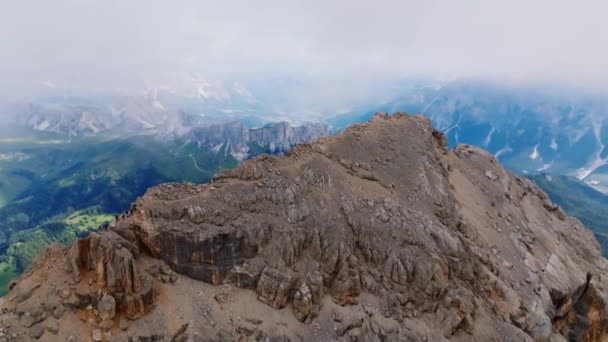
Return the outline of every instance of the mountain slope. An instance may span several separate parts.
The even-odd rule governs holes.
[[[350,113],[325,119],[328,124],[339,129],[355,122],[365,121],[378,110],[421,113],[433,121],[434,127],[446,134],[451,146],[464,143],[482,147],[490,152],[508,168],[521,174],[536,174],[545,172],[575,176],[590,182],[592,186],[603,192],[608,190],[608,122],[607,118],[608,104],[604,96],[593,94],[581,94],[578,90],[558,89],[549,85],[523,85],[512,86],[476,80],[458,80],[449,82],[429,82],[403,89],[399,95],[383,105],[370,108],[363,107]]]
[[[296,143],[315,140],[329,132],[326,126],[308,123],[297,128],[285,123],[273,124],[251,131],[239,122],[224,122],[206,126],[206,130],[197,130],[198,135],[174,137],[151,135],[112,136],[103,134],[76,136],[66,140],[54,134],[42,132],[17,131],[2,133],[3,138],[0,142],[0,176],[5,182],[0,184],[0,197],[6,200],[0,206],[0,294],[6,293],[6,287],[14,274],[23,271],[29,264],[33,255],[37,254],[51,242],[67,243],[91,230],[99,228],[108,218],[126,210],[132,202],[148,188],[164,182],[207,182],[218,171],[236,166],[241,160],[262,153],[281,153]],[[81,213],[87,218],[74,227],[68,222],[74,213]],[[231,130],[239,134],[228,134]]]
[[[150,189],[107,229],[84,238],[67,248],[56,246],[45,251],[28,271],[18,278],[9,295],[0,302],[3,328],[11,334],[61,340],[69,337],[169,339],[218,340],[276,339],[313,340],[452,340],[461,341],[570,339],[590,342],[607,337],[605,275],[608,267],[591,232],[562,213],[532,182],[506,172],[490,154],[464,144],[448,151],[445,136],[431,128],[430,121],[419,116],[378,114],[367,124],[354,125],[341,134],[310,145],[299,145],[283,157],[262,156],[242,163],[237,169],[221,172],[208,185],[164,184]],[[52,332],[39,332],[42,325],[53,325]]]
[[[573,177],[555,175],[543,174],[529,177],[548,194],[550,198],[563,208],[568,214],[574,216],[594,232],[602,247],[605,257],[608,252],[608,196],[592,188],[585,183]]]

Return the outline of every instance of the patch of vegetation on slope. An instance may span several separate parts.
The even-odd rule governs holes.
[[[203,151],[193,146],[172,144],[157,141],[152,137],[141,136],[122,139],[103,140],[90,138],[63,144],[30,146],[23,147],[19,150],[30,158],[18,162],[14,161],[0,164],[1,173],[26,178],[30,184],[13,198],[11,202],[0,208],[0,231],[5,235],[0,237],[0,243],[6,242],[11,233],[36,226],[48,218],[97,205],[101,207],[103,212],[121,212],[127,209],[131,202],[148,188],[163,182],[176,181],[207,182],[219,169],[236,166],[236,162],[232,157]],[[199,167],[195,166],[189,154],[195,157]]]
[[[0,294],[4,293],[11,279],[29,265],[33,257],[50,244],[55,242],[67,244],[112,219],[114,214],[124,212],[136,198],[144,193],[148,188],[164,182],[206,182],[219,170],[236,166],[237,161],[229,155],[211,153],[184,142],[164,142],[149,136],[133,136],[124,138],[92,137],[75,138],[70,141],[43,140],[38,136],[22,138],[8,138],[0,141],[0,154],[4,154],[4,159],[0,158],[0,202],[0,236]],[[47,144],[39,141],[54,141]]]
[[[34,228],[19,231],[11,235],[6,252],[0,256],[0,295],[5,294],[8,289],[9,282],[17,275],[25,270],[39,253],[50,244],[55,243],[67,244],[110,222],[114,219],[114,215],[104,214],[99,212],[99,207],[92,207],[84,210],[74,212],[68,215],[62,215],[49,219],[38,226]]]
[[[529,176],[536,184],[548,194],[552,201],[561,206],[566,213],[578,219],[586,226],[594,232],[602,248],[604,256],[608,256],[608,196],[594,189],[585,183],[573,177],[556,175],[543,174],[539,175]]]

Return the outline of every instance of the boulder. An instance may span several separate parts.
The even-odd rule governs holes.
[[[97,342],[101,342],[102,340],[102,331],[99,329],[93,329],[92,334],[91,332],[91,337],[93,341]]]
[[[24,327],[29,328],[36,324],[45,320],[47,316],[45,311],[39,306],[35,306],[33,307],[19,308],[18,313],[20,316],[20,324]]]
[[[288,269],[281,270],[270,267],[266,267],[261,274],[258,282],[256,291],[257,293],[257,298],[264,303],[269,305],[276,309],[280,309],[286,306],[291,297],[296,280]]]
[[[97,304],[97,312],[100,318],[104,321],[108,320],[112,320],[115,316],[116,312],[116,301],[114,297],[107,294],[102,296],[102,297]]]
[[[34,339],[38,339],[41,338],[45,331],[45,330],[40,324],[36,324],[29,329],[29,336]]]
[[[59,323],[56,319],[48,319],[45,323],[45,330],[54,335],[55,335],[59,332],[60,328]]]

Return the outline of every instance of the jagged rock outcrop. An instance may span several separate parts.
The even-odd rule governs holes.
[[[280,157],[261,156],[219,174],[206,185],[165,184],[151,189],[107,229],[63,249],[56,247],[43,254],[32,268],[18,279],[15,286],[1,304],[10,333],[24,334],[60,308],[58,337],[78,334],[108,340],[140,336],[152,340],[262,340],[266,338],[279,340],[446,341],[550,341],[567,340],[600,341],[608,338],[606,314],[606,262],[592,233],[562,212],[532,182],[505,171],[491,155],[475,147],[462,145],[448,151],[446,140],[425,118],[398,113],[392,116],[377,114],[369,123],[352,126],[342,133],[312,144],[299,145]],[[52,301],[52,293],[58,293],[60,300]]]
[[[293,126],[286,122],[281,122],[267,125],[261,128],[249,129],[238,121],[207,124],[195,126],[189,134],[189,139],[199,145],[217,153],[221,152],[231,155],[238,160],[243,160],[249,156],[257,154],[261,151],[268,153],[283,153],[293,146],[299,143],[311,142],[330,134],[329,126],[319,123],[306,123],[300,126]]]
[[[274,153],[281,152],[285,152],[295,145],[299,143],[316,141],[321,137],[329,135],[330,131],[327,125],[319,123],[308,123],[298,126],[293,126],[286,122],[279,122],[279,123],[267,125],[260,128],[250,130],[249,134],[251,142],[266,149],[270,152]]]
[[[556,305],[555,315],[553,319],[553,324],[559,332],[570,340],[582,341],[583,340],[593,341],[606,340],[606,332],[608,332],[608,320],[605,315],[606,302],[603,293],[603,283],[595,281],[590,273],[588,274],[586,282],[573,291],[565,294],[559,293],[553,293],[552,299]]]
[[[149,276],[142,274],[136,264],[135,257],[139,252],[138,247],[114,232],[110,231],[102,234],[92,233],[86,238],[80,239],[73,244],[69,252],[70,264],[74,282],[78,284],[82,281],[81,276],[84,272],[88,277],[89,290],[83,290],[81,286],[78,294],[79,300],[76,306],[79,307],[90,304],[96,304],[98,316],[104,321],[114,318],[116,309],[125,313],[128,318],[133,319],[141,317],[145,313],[147,308],[154,303],[155,291],[153,284]],[[100,297],[99,288],[105,293]]]
[[[151,134],[162,140],[177,139],[181,142],[185,140],[194,143],[199,147],[215,153],[230,155],[239,161],[263,153],[284,153],[296,144],[315,141],[319,138],[330,134],[329,126],[321,123],[308,122],[298,126],[293,126],[287,122],[270,123],[260,128],[250,129],[238,120],[220,121],[214,119],[204,118],[181,111],[170,112],[165,108],[159,107],[153,102],[134,98],[123,103],[113,105],[71,104],[41,104],[33,103],[21,104],[15,107],[15,121],[32,130],[54,132],[68,137],[86,135],[105,134],[109,132],[119,132],[123,134]]]

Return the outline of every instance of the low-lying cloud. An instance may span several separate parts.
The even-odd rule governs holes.
[[[234,74],[259,76],[285,74],[301,77],[398,77],[415,74],[558,80],[564,82],[603,84],[608,81],[608,21],[604,19],[608,10],[608,2],[600,0],[580,1],[496,1],[474,0],[452,1],[345,1],[245,1],[77,0],[25,1],[0,2],[0,83],[6,88],[32,82],[49,82],[48,85],[67,83],[121,86],[130,82],[154,79],[166,73],[191,72],[217,75]]]

